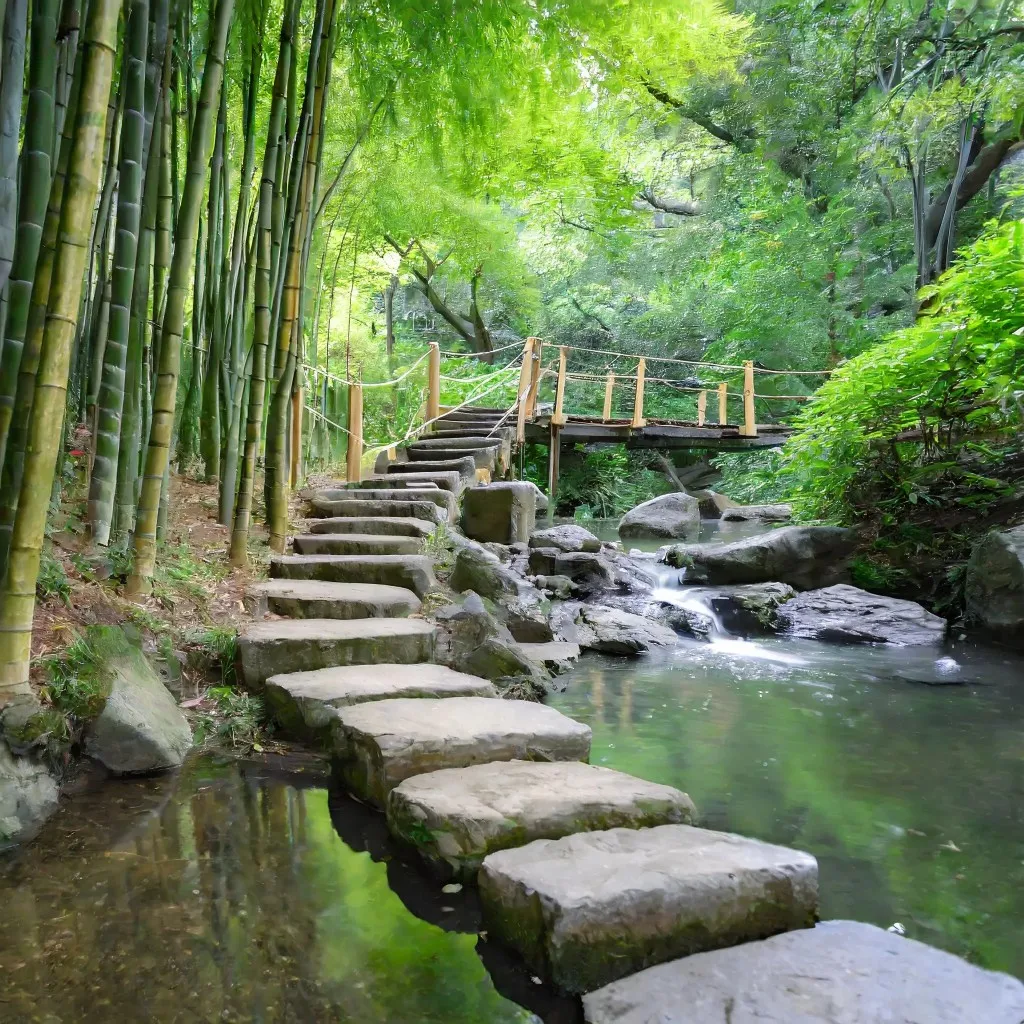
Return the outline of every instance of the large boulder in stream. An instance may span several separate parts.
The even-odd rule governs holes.
[[[669,628],[646,617],[609,607],[582,605],[575,619],[576,637],[580,647],[611,655],[633,656],[649,652],[652,648],[674,646],[677,641],[675,633]]]
[[[571,552],[599,552],[602,546],[601,541],[592,533],[581,526],[574,524],[564,524],[534,531],[529,538],[529,548],[534,549],[556,549],[564,553]]]
[[[719,626],[727,633],[742,636],[753,636],[774,632],[778,625],[777,614],[779,607],[796,596],[796,590],[787,584],[775,582],[715,587],[682,587],[677,594],[678,600],[667,601],[663,620],[673,628],[698,637],[706,637],[716,631]]]
[[[721,512],[721,521],[726,522],[759,522],[768,523],[785,522],[792,518],[792,505],[783,503],[769,504],[731,507]]]
[[[1024,647],[1024,524],[1010,529],[989,531],[975,546],[968,562],[966,580],[966,603],[968,617],[999,639],[1013,646]]]
[[[732,542],[673,545],[662,552],[662,561],[684,570],[686,583],[732,584],[780,581],[803,590],[830,586],[845,581],[847,565],[856,543],[854,531],[848,529],[824,526],[790,526]]]
[[[846,584],[805,592],[786,602],[776,613],[779,626],[790,635],[819,640],[845,642],[887,643],[904,646],[938,644],[944,639],[947,623],[915,602],[877,595]]]
[[[618,529],[620,537],[633,539],[654,538],[683,538],[698,534],[700,525],[700,503],[697,498],[685,492],[675,492],[651,499],[633,508],[620,521]]]

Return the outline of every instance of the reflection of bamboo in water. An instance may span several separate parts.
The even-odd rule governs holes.
[[[633,698],[634,680],[632,678],[623,681],[619,710],[619,726],[622,731],[632,732]]]
[[[593,706],[595,715],[595,720],[602,723],[604,722],[605,703],[605,696],[604,675],[602,671],[598,670],[593,673],[592,679],[591,696],[591,702]]]

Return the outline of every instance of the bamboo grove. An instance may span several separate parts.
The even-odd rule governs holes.
[[[36,583],[50,502],[69,429],[85,424],[92,439],[88,484],[88,526],[95,544],[127,546],[132,556],[128,592],[145,592],[153,574],[158,540],[166,522],[169,470],[201,460],[206,477],[220,482],[219,519],[231,528],[231,561],[245,564],[259,458],[265,456],[265,502],[273,545],[283,547],[289,478],[288,415],[302,357],[302,287],[314,229],[337,11],[334,0],[234,7],[233,0],[217,0],[204,12],[172,0],[9,0],[3,14],[1,238],[0,469],[0,695],[22,692],[27,684]],[[264,65],[263,36],[274,14],[279,41],[266,126],[257,119]],[[255,20],[229,50],[240,103],[230,103],[226,72],[232,23],[239,17]],[[228,133],[242,132],[240,165],[228,160]]]

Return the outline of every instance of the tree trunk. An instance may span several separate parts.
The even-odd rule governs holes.
[[[212,142],[213,110],[218,101],[223,78],[225,51],[232,10],[232,0],[217,0],[193,130],[190,140],[186,179],[176,229],[166,306],[162,324],[158,371],[153,408],[153,416],[147,451],[145,472],[133,539],[134,562],[128,588],[134,593],[147,589],[154,571],[156,531],[161,488],[172,438],[189,272],[194,269],[192,255],[202,202],[204,179]]]
[[[86,27],[81,68],[81,88],[75,114],[74,140],[69,157],[73,172],[68,180],[61,208],[59,240],[54,263],[24,470],[7,574],[0,595],[0,691],[10,695],[28,690],[35,591],[48,508],[61,434],[71,353],[83,285],[88,242],[104,152],[104,133],[117,37],[120,4],[115,0],[93,0]]]

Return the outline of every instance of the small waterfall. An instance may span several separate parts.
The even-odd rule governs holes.
[[[707,623],[706,633],[709,639],[728,636],[720,617],[713,607],[711,601],[712,591],[696,586],[682,585],[682,571],[675,569],[662,573],[659,586],[655,588],[651,595],[653,601],[678,608],[692,616]]]

